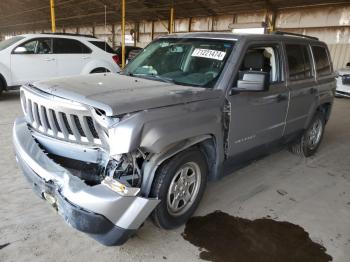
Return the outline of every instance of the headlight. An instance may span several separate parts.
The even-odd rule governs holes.
[[[140,189],[141,188],[129,187],[114,179],[108,176],[101,182],[101,184],[106,186],[110,189],[124,196],[135,196],[139,193]]]

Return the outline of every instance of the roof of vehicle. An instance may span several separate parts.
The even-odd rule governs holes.
[[[20,35],[27,38],[43,37],[60,38],[76,39],[90,41],[105,41],[92,36],[75,34],[70,34],[56,33],[58,34],[50,33],[41,33],[39,34],[26,34]]]
[[[218,39],[235,41],[243,39],[252,40],[256,39],[261,40],[297,40],[311,42],[315,42],[320,43],[321,41],[314,37],[299,35],[295,35],[281,32],[277,33],[267,34],[236,34],[232,33],[212,32],[194,32],[192,33],[178,33],[167,35],[161,36],[158,38],[195,38]]]

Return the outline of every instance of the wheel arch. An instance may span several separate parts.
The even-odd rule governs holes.
[[[108,73],[111,71],[107,68],[105,67],[99,67],[92,69],[90,72],[90,74],[100,72],[102,73],[104,71]]]
[[[168,160],[174,156],[188,149],[193,147],[197,147],[204,156],[208,165],[209,173],[208,180],[215,180],[219,176],[220,172],[221,162],[220,151],[216,142],[217,141],[214,135],[209,134],[207,135],[203,135],[183,140],[175,144],[168,146],[167,149],[160,153],[153,155],[149,160],[145,161],[142,168],[143,174],[143,179],[141,189],[142,194],[147,197],[149,194],[157,171],[161,164]]]
[[[328,120],[329,120],[331,112],[332,104],[331,102],[326,102],[322,104],[317,107],[316,112],[320,112],[324,114],[326,122],[326,124]]]
[[[7,82],[4,76],[0,73],[0,81],[3,85],[3,90],[6,90],[7,88]]]
[[[325,116],[326,124],[329,119],[332,107],[333,102],[334,101],[326,99],[328,100],[319,101],[319,102],[312,105],[308,114],[308,117],[306,122],[305,123],[304,129],[306,129],[308,127],[314,116],[317,112],[321,112],[325,114]]]
[[[81,72],[81,74],[89,74],[94,70],[98,68],[105,68],[109,70],[110,72],[115,73],[119,71],[119,67],[115,64],[113,64],[103,60],[92,60],[84,66]]]

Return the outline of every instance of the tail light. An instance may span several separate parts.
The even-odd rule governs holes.
[[[112,56],[112,60],[113,59],[115,63],[119,65],[120,61],[119,62],[119,57],[117,55],[113,55],[115,56]]]

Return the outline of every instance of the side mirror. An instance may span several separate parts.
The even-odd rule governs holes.
[[[26,50],[28,49],[22,46],[20,46],[16,48],[13,52],[15,54],[34,54],[34,52]]]
[[[242,71],[244,72],[240,72],[241,80],[237,80],[237,87],[233,88],[232,91],[243,92],[247,91],[248,92],[260,92],[268,90],[269,84],[269,73],[256,71]]]
[[[346,67],[350,67],[350,63],[349,61],[346,65]]]

